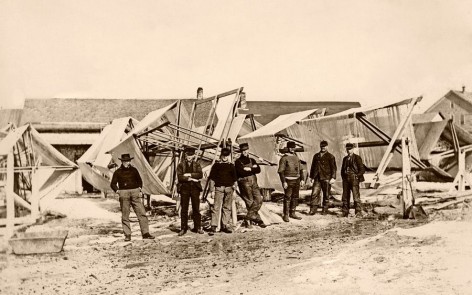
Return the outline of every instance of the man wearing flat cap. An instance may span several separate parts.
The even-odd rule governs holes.
[[[210,182],[210,193],[214,200],[214,204],[211,208],[211,226],[209,235],[214,235],[221,220],[222,226],[222,231],[228,233],[233,233],[231,213],[233,198],[233,194],[236,184],[237,179],[235,167],[233,163],[229,159],[231,152],[229,148],[225,147],[221,149],[220,157],[220,161],[214,163],[211,169],[208,179]]]
[[[284,189],[283,219],[285,222],[289,222],[289,218],[300,220],[301,218],[296,213],[296,208],[298,205],[300,186],[304,186],[304,180],[302,179],[303,173],[303,169],[299,158],[295,153],[296,143],[290,140],[287,144],[287,151],[281,158],[279,162],[278,173]]]
[[[360,196],[359,183],[364,181],[365,168],[361,157],[354,153],[354,145],[351,143],[346,143],[346,149],[347,155],[343,159],[341,171],[342,181],[343,179],[342,209],[342,213],[344,217],[348,216],[350,207],[351,191],[353,196],[356,216],[362,215],[362,210]]]
[[[156,238],[149,233],[149,229],[148,220],[146,215],[144,206],[141,200],[140,194],[143,184],[139,173],[137,169],[131,165],[131,160],[134,158],[127,154],[122,154],[120,159],[121,165],[113,174],[111,182],[111,187],[113,191],[119,195],[120,206],[122,214],[122,226],[125,237],[125,241],[131,241],[131,230],[129,217],[130,211],[130,206],[132,207],[138,219],[143,239],[152,239]]]
[[[181,229],[178,235],[181,236],[187,233],[188,227],[188,211],[190,199],[192,204],[192,214],[194,226],[192,231],[196,233],[202,234],[204,233],[201,227],[200,200],[200,193],[202,190],[200,180],[203,176],[201,165],[195,160],[195,149],[190,147],[184,150],[184,159],[177,165],[178,191],[181,197]]]
[[[309,177],[313,180],[313,185],[309,215],[313,215],[316,214],[317,209],[320,204],[320,194],[323,193],[322,204],[322,210],[321,214],[326,214],[328,209],[328,201],[331,188],[331,184],[336,180],[336,161],[334,156],[327,151],[328,142],[324,140],[320,142],[320,151],[313,156]]]
[[[241,197],[244,201],[246,205],[247,213],[245,222],[247,227],[251,227],[251,221],[262,227],[266,227],[258,212],[262,205],[263,199],[257,182],[257,178],[256,174],[260,173],[261,171],[260,167],[254,159],[249,156],[249,143],[243,143],[239,145],[240,155],[235,161],[235,165],[239,188]]]

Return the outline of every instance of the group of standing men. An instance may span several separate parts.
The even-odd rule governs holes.
[[[231,150],[225,147],[221,149],[220,159],[212,165],[208,179],[209,183],[209,201],[211,205],[211,226],[209,230],[209,235],[214,235],[219,227],[225,233],[233,233],[231,216],[233,200],[233,193],[238,185],[240,194],[246,205],[247,213],[244,221],[246,226],[251,228],[253,223],[263,228],[266,227],[259,214],[263,199],[257,181],[257,175],[261,170],[257,162],[249,156],[249,146],[246,142],[239,145],[240,155],[234,162],[230,161]],[[143,239],[155,239],[150,233],[144,207],[140,199],[142,181],[137,169],[130,165],[131,158],[129,154],[123,154],[121,158],[122,165],[114,172],[111,183],[111,187],[119,196],[122,218],[123,231],[125,235],[125,241],[131,240],[131,233],[129,216],[131,205],[138,218]],[[186,235],[188,228],[188,212],[190,201],[192,205],[193,232],[203,234],[204,232],[201,226],[200,199],[202,188],[200,181],[203,177],[202,167],[195,159],[195,148],[185,148],[184,157],[177,167],[177,191],[181,197],[181,228],[178,236]],[[295,152],[296,146],[295,142],[289,140],[286,147],[286,151],[279,161],[278,172],[284,190],[283,213],[283,220],[288,223],[290,218],[298,220],[302,218],[295,213],[298,205],[300,187],[304,186],[303,167],[300,160]],[[313,182],[309,215],[315,215],[320,204],[322,208],[321,214],[326,214],[328,209],[328,202],[331,186],[336,178],[336,159],[327,149],[328,143],[321,140],[320,151],[314,155],[309,176]],[[343,216],[348,216],[350,205],[350,196],[352,191],[356,215],[362,213],[359,189],[359,183],[365,180],[363,176],[365,170],[361,157],[353,153],[353,144],[349,143],[346,146],[347,155],[343,159],[341,173],[343,182],[342,207]]]

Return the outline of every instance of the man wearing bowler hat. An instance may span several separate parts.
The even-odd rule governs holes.
[[[211,227],[208,235],[214,235],[219,224],[222,223],[222,232],[231,233],[233,232],[231,216],[232,203],[233,199],[233,193],[236,185],[237,179],[235,167],[233,163],[229,159],[231,152],[230,148],[225,147],[221,149],[220,160],[214,163],[209,174],[208,181],[210,181],[209,188],[211,196],[214,200],[214,204],[211,208]]]
[[[365,170],[363,162],[361,157],[354,153],[354,145],[351,143],[346,143],[346,149],[347,155],[343,159],[341,171],[342,181],[343,179],[342,210],[343,217],[347,217],[349,213],[350,205],[351,191],[352,191],[356,216],[362,216],[362,211],[359,188],[359,183],[364,181],[364,176]]]
[[[304,180],[302,179],[303,173],[303,169],[299,158],[295,153],[296,143],[290,140],[287,144],[287,151],[281,158],[279,162],[278,173],[284,189],[283,219],[285,222],[289,222],[289,218],[300,220],[301,218],[296,213],[296,208],[298,205],[299,193],[300,186],[304,186]]]
[[[202,190],[200,180],[203,176],[201,165],[195,160],[195,149],[190,147],[184,150],[184,159],[178,164],[177,169],[178,187],[179,187],[178,191],[181,197],[181,229],[178,235],[180,236],[185,235],[188,229],[188,211],[190,199],[192,204],[192,214],[194,226],[192,231],[196,233],[202,234],[204,233],[201,227],[200,200],[200,193]]]
[[[155,237],[150,234],[149,231],[148,219],[145,213],[145,209],[140,198],[140,194],[142,187],[142,180],[138,171],[135,167],[131,166],[131,160],[134,158],[127,154],[122,154],[120,159],[122,163],[121,165],[113,174],[111,182],[111,187],[115,193],[119,194],[119,198],[122,215],[122,224],[126,242],[131,240],[131,230],[129,217],[130,211],[130,207],[131,205],[138,219],[143,239],[154,239]]]
[[[320,152],[316,153],[313,157],[310,173],[310,177],[313,181],[313,186],[309,215],[313,215],[315,214],[320,203],[320,194],[323,193],[322,204],[322,215],[326,214],[328,209],[328,199],[331,188],[331,184],[334,183],[336,176],[336,164],[335,157],[327,151],[328,142],[324,140],[320,142]]]
[[[239,145],[240,155],[235,161],[235,165],[239,188],[241,197],[244,201],[247,209],[246,222],[247,227],[251,227],[251,221],[257,224],[261,227],[266,227],[258,212],[262,205],[262,200],[263,200],[257,181],[256,173],[257,174],[261,172],[260,167],[254,159],[249,156],[249,143],[243,143]]]

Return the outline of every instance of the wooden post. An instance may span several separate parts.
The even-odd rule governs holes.
[[[10,151],[7,156],[7,173],[5,190],[6,192],[6,200],[7,216],[6,229],[5,238],[9,238],[13,235],[14,231],[14,219],[15,217],[13,189],[14,183],[14,164],[13,151]]]
[[[32,172],[32,184],[31,205],[31,217],[33,222],[35,222],[39,217],[39,184],[38,180],[39,176],[38,173],[38,169],[37,167],[33,167]]]
[[[408,218],[408,213],[407,215],[408,210],[413,204],[413,197],[411,189],[410,179],[411,175],[411,169],[410,156],[408,139],[403,136],[401,142],[402,146],[402,189],[401,206],[402,210],[403,218]]]

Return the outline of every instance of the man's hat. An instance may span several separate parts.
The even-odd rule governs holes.
[[[195,148],[191,147],[186,147],[184,150],[185,155],[195,155],[195,150],[196,152]]]
[[[119,160],[124,161],[130,161],[135,157],[130,157],[130,154],[123,154],[122,154],[120,159],[119,157]]]
[[[346,145],[346,149],[348,149],[349,150],[354,148],[354,144],[351,143],[347,143]]]
[[[229,156],[231,152],[229,148],[222,148],[221,151],[221,156]]]
[[[320,142],[320,147],[324,147],[328,146],[328,142],[324,140]]]
[[[249,149],[249,144],[247,143],[241,143],[239,146],[239,148],[241,152]]]
[[[288,142],[287,143],[287,148],[296,148],[296,146],[295,142],[291,141],[290,141]]]

